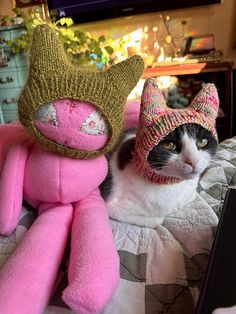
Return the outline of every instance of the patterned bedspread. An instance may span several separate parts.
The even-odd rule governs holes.
[[[171,215],[166,218],[163,225],[154,229],[141,227],[118,222],[113,220],[110,221],[120,259],[120,284],[112,300],[106,307],[103,314],[192,314],[198,298],[200,284],[205,270],[218,220],[227,188],[236,184],[236,137],[220,143],[218,151],[210,167],[204,174],[199,183],[198,194],[195,200],[187,205],[184,210]],[[11,236],[7,237],[0,236],[0,267],[2,266],[33,221],[34,217],[33,212],[23,207],[20,221],[16,230]],[[44,314],[73,314],[60,298],[61,292],[67,284],[66,273],[66,266],[69,254],[68,250],[62,263],[53,295],[46,309]]]

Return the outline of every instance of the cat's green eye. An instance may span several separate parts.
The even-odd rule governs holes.
[[[202,139],[197,142],[197,146],[200,148],[205,148],[208,144],[208,139],[204,138]]]
[[[170,142],[167,141],[165,142],[162,143],[162,144],[165,149],[169,151],[172,151],[176,149],[176,145],[172,142],[168,141]]]

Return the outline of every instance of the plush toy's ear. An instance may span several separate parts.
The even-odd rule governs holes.
[[[192,102],[188,108],[194,111],[203,113],[206,117],[212,120],[216,119],[218,113],[219,105],[219,99],[216,87],[214,84],[209,83],[207,84],[203,84],[202,88],[198,94],[197,94]]]
[[[162,109],[167,107],[166,101],[162,92],[159,88],[154,79],[150,78],[148,79],[147,79],[144,85],[142,94],[141,99],[141,107],[140,122],[145,122],[148,124],[152,121],[155,116],[159,114],[164,110]]]
[[[20,211],[22,206],[23,194],[23,186],[25,166],[28,155],[29,147],[29,138],[22,126],[15,124],[17,125],[0,125],[0,136],[1,140],[0,145],[0,234],[7,235],[11,234],[14,230],[19,220]]]

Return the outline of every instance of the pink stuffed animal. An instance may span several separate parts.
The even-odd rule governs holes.
[[[63,293],[63,299],[75,313],[99,313],[112,296],[118,284],[119,278],[119,262],[110,227],[106,208],[98,188],[106,176],[108,167],[104,154],[113,148],[118,139],[123,126],[124,106],[127,97],[138,81],[143,71],[143,62],[140,57],[135,56],[114,66],[103,72],[92,72],[77,68],[69,62],[61,44],[54,32],[47,25],[40,25],[34,30],[30,61],[29,77],[19,100],[19,113],[21,124],[0,125],[0,234],[9,235],[17,226],[23,197],[38,210],[38,216],[0,272],[0,314],[42,314],[52,292],[68,238],[71,233],[71,253],[69,262],[68,277],[69,284]]]

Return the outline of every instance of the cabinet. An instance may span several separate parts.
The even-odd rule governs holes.
[[[24,33],[24,28],[20,26],[12,26],[10,27],[0,27],[0,123],[8,123],[18,119],[17,101],[21,90],[26,80],[27,70],[26,59],[25,54],[21,53],[14,55],[6,44],[6,40],[11,40],[19,36],[23,31]]]
[[[221,141],[232,136],[233,120],[233,112],[232,79],[233,73],[232,69],[233,65],[233,62],[203,62],[201,63],[188,63],[164,65],[161,65],[154,68],[149,68],[145,69],[143,76],[145,78],[149,77],[168,76],[177,76],[180,81],[186,81],[191,78],[196,78],[201,82],[210,83],[214,83],[217,87],[219,95],[220,101],[221,115],[217,119],[217,129],[220,142]],[[194,90],[193,97],[200,90],[201,86],[199,85],[197,89]]]

